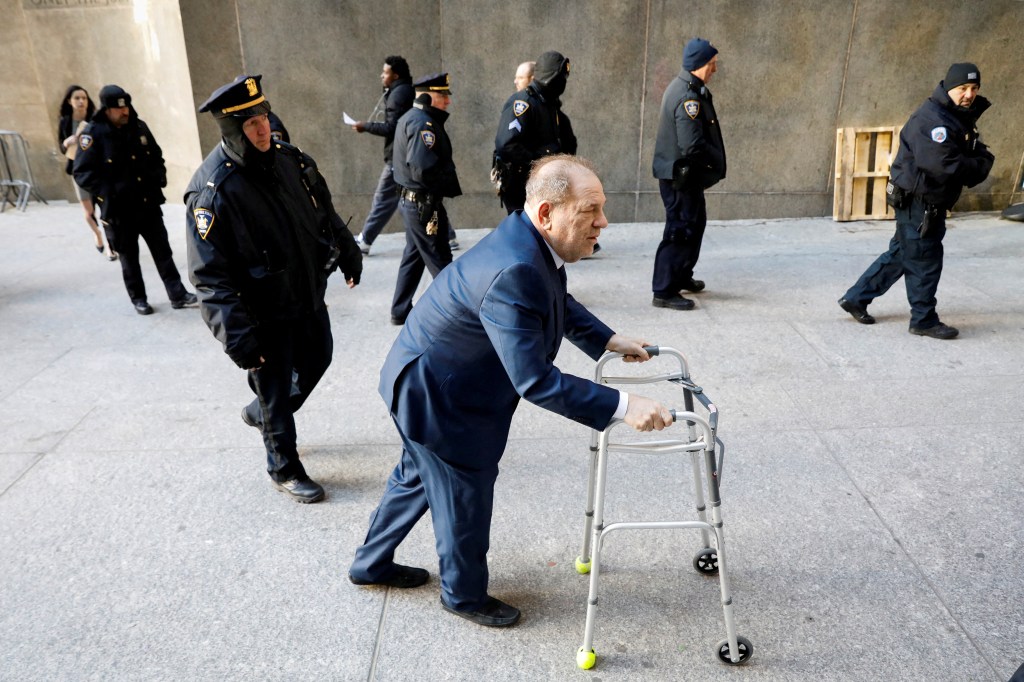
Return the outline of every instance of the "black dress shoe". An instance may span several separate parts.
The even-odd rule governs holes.
[[[404,589],[418,587],[428,582],[429,578],[429,574],[427,570],[419,568],[394,564],[395,572],[388,578],[381,580],[366,580],[354,577],[349,573],[349,581],[356,585],[379,585]]]
[[[147,301],[134,301],[133,304],[136,312],[140,315],[149,315],[154,312],[153,308],[149,305]]]
[[[391,324],[397,326],[402,326],[405,322],[405,318],[393,316],[390,319]]]
[[[682,289],[690,292],[697,293],[703,291],[705,288],[705,282],[701,280],[697,280],[692,278],[689,281],[682,285]]]
[[[172,309],[179,309],[196,306],[198,304],[198,300],[195,294],[188,292],[182,298],[171,302]]]
[[[875,324],[875,318],[867,312],[866,308],[859,305],[844,298],[840,298],[838,302],[839,306],[853,317],[857,322],[864,324]]]
[[[474,611],[462,611],[456,610],[447,605],[442,596],[441,603],[443,608],[449,612],[483,626],[494,627],[508,627],[513,625],[520,619],[521,613],[518,609],[495,598],[489,596],[484,606]]]
[[[652,303],[653,307],[666,308],[676,310],[690,310],[694,309],[695,305],[694,301],[686,298],[678,294],[677,296],[669,298],[654,296]]]
[[[957,328],[946,325],[941,322],[934,326],[926,328],[920,328],[912,326],[909,327],[909,333],[917,335],[926,336],[942,340],[947,340],[956,338],[959,332]]]
[[[281,482],[271,479],[275,488],[290,495],[295,501],[302,503],[313,503],[321,501],[325,498],[325,491],[320,485],[307,476],[300,476]]]

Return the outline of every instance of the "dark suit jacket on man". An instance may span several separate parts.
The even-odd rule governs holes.
[[[443,270],[414,308],[391,349],[381,371],[380,392],[403,433],[449,463],[471,469],[493,466],[504,452],[512,417],[521,397],[537,405],[598,430],[606,428],[618,406],[619,392],[562,372],[553,363],[563,335],[594,359],[599,358],[613,332],[568,294],[546,243],[523,212],[512,214],[467,253]]]

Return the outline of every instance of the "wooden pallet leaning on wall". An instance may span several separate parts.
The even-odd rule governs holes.
[[[880,127],[849,127],[837,129],[836,144],[835,183],[833,220],[840,221],[894,219],[894,212],[885,202],[885,189],[891,164],[898,150],[900,126],[884,126]]]

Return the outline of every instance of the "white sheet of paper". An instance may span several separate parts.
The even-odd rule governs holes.
[[[357,121],[348,115],[347,112],[343,112],[343,122],[347,125],[353,125],[357,123]]]

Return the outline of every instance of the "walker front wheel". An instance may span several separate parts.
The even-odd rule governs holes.
[[[716,645],[715,652],[717,656],[722,662],[732,665],[739,665],[747,662],[753,653],[753,645],[748,639],[742,636],[737,636],[737,640],[738,660],[734,662],[730,657],[730,648],[728,640],[722,640]]]
[[[718,574],[718,553],[716,549],[710,548],[704,548],[695,555],[692,563],[695,570],[700,574],[710,576]]]

